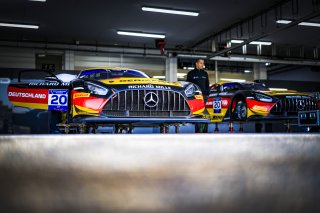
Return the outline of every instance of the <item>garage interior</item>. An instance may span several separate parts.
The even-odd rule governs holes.
[[[263,1],[263,3],[254,1],[241,1],[209,2],[205,1],[193,2],[149,2],[121,1],[112,3],[108,2],[42,1],[1,1],[1,24],[28,24],[32,28],[1,27],[0,44],[0,53],[1,101],[3,109],[14,113],[5,113],[5,121],[17,120],[2,125],[2,132],[31,133],[47,133],[49,128],[36,129],[25,121],[14,119],[17,110],[21,115],[21,109],[14,109],[6,97],[6,88],[8,83],[17,81],[18,72],[22,70],[46,70],[65,73],[77,74],[83,69],[102,66],[123,67],[144,71],[152,77],[173,82],[186,80],[187,72],[193,69],[196,58],[204,58],[211,85],[220,81],[263,82],[270,88],[296,90],[308,93],[318,98],[320,89],[319,85],[320,77],[318,47],[319,49],[319,26],[318,1],[313,0],[307,1]],[[260,123],[264,128],[256,128],[256,122],[244,124],[247,132],[286,132],[288,128],[281,122]],[[196,12],[198,16],[191,16],[149,12],[141,8],[146,7],[170,8]],[[165,39],[120,35],[121,31],[137,32],[164,35]],[[299,128],[294,121],[289,131],[304,132],[305,128]],[[42,112],[36,113],[42,113],[37,122],[44,122],[49,118]],[[157,132],[156,130],[145,129],[136,131],[141,133]],[[228,130],[227,125],[221,124],[222,131]],[[190,127],[181,131],[190,132],[194,128]],[[27,125],[14,125],[21,122]],[[210,123],[210,132],[214,127]]]
[[[320,146],[320,110],[315,124],[300,125],[298,115],[293,119],[249,119],[243,122],[208,123],[208,133],[195,134],[195,125],[190,123],[179,125],[179,134],[174,126],[169,127],[165,134],[161,134],[161,126],[139,127],[124,134],[114,134],[113,126],[100,128],[92,134],[81,135],[50,134],[52,115],[51,111],[15,106],[9,101],[7,91],[9,84],[18,82],[20,72],[33,71],[23,77],[28,82],[44,80],[48,71],[55,75],[65,73],[76,76],[83,70],[96,67],[118,67],[144,71],[150,77],[171,82],[186,81],[188,72],[194,69],[196,59],[203,58],[211,86],[221,82],[253,82],[262,83],[272,90],[297,91],[312,97],[320,103],[320,0],[227,0],[223,1],[133,0],[104,1],[100,0],[1,0],[0,5],[0,181],[0,208],[8,212],[227,212],[319,212],[320,186],[319,182]]]

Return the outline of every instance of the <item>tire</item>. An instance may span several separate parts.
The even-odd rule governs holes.
[[[238,100],[236,106],[234,114],[236,119],[241,121],[245,121],[247,118],[248,111],[247,110],[247,105],[245,101],[243,100]]]

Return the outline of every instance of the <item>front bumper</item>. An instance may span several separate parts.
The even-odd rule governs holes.
[[[195,123],[210,123],[210,120],[203,118],[140,118],[136,117],[124,118],[120,118],[100,117],[88,117],[86,118],[82,118],[76,121],[77,123],[96,124],[149,124],[147,125],[154,124],[158,124],[156,125],[163,124],[174,124],[176,123],[180,124]]]

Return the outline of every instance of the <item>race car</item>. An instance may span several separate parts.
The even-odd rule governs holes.
[[[182,123],[203,121],[202,114],[205,108],[203,97],[201,91],[197,85],[187,82],[177,82],[173,83],[153,78],[150,77],[141,71],[122,68],[96,68],[83,70],[74,80],[64,82],[60,79],[52,74],[46,78],[44,82],[13,83],[8,86],[8,97],[13,105],[62,112],[67,114],[66,123],[83,123],[95,125],[104,124],[123,124],[146,123]]]
[[[297,118],[298,111],[314,110],[320,108],[320,106],[316,99],[305,93],[292,90],[271,90],[261,83],[255,83],[221,82],[223,83],[218,83],[211,86],[209,97],[206,102],[206,107],[210,121],[216,123],[231,119],[232,120],[245,121],[248,119],[286,119]]]

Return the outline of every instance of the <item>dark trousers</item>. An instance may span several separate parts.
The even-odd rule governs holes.
[[[208,123],[195,123],[195,133],[208,133]],[[206,95],[204,95],[204,103],[206,103],[208,96]]]
[[[208,123],[196,123],[195,126],[195,133],[208,133]]]

